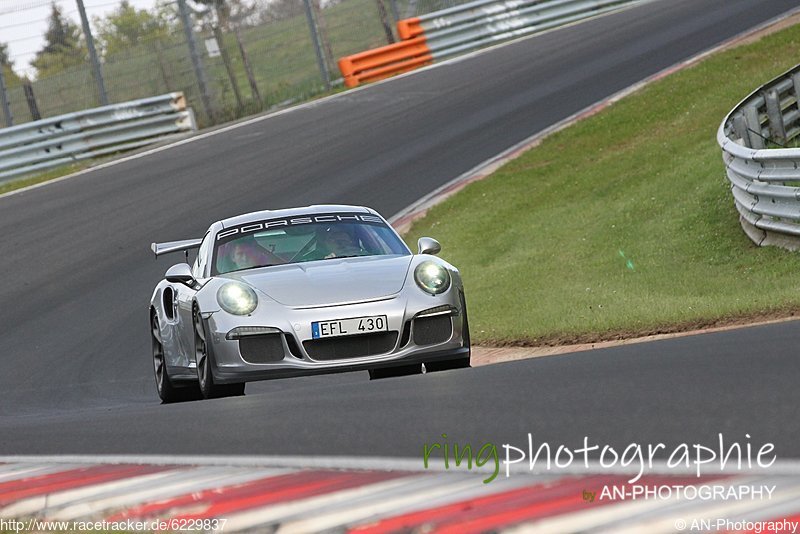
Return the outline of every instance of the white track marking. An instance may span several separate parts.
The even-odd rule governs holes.
[[[182,495],[217,489],[225,487],[239,485],[263,478],[285,474],[287,470],[248,470],[225,468],[210,468],[204,467],[194,471],[187,471],[181,476],[174,475],[156,487],[150,486],[140,487],[135,490],[115,495],[106,495],[101,498],[73,504],[51,514],[53,520],[73,520],[83,517],[95,517],[99,514],[116,509],[129,508],[153,501],[174,498]]]
[[[395,479],[335,492],[320,496],[288,502],[226,516],[227,521],[225,528],[232,531],[245,530],[268,524],[276,523],[287,517],[301,516],[323,506],[340,505],[344,506],[353,500],[378,493],[392,490],[408,484],[408,480],[400,479]]]
[[[21,479],[41,476],[74,468],[86,467],[82,465],[71,466],[60,464],[50,464],[33,465],[29,464],[11,464],[0,467],[0,482],[8,482]]]
[[[127,478],[107,483],[101,483],[75,489],[56,492],[24,499],[16,502],[0,510],[0,517],[18,517],[34,515],[38,512],[54,510],[76,500],[101,496],[112,490],[134,486],[144,483],[148,484],[150,488],[157,487],[160,480],[170,473],[157,473]]]
[[[338,507],[337,511],[332,511],[319,515],[305,514],[304,518],[297,521],[281,524],[276,534],[302,534],[310,532],[319,532],[370,519],[378,515],[387,513],[399,507],[425,503],[429,500],[466,489],[475,486],[475,480],[462,480],[447,483],[437,479],[436,484],[427,484],[431,487],[417,488],[385,494],[374,494],[369,496],[365,502],[356,503],[352,502],[345,506]]]

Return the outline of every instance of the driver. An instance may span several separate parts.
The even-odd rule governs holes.
[[[331,226],[322,231],[318,237],[317,253],[316,256],[322,259],[361,255],[363,251],[353,238],[350,233],[343,228],[336,226]]]

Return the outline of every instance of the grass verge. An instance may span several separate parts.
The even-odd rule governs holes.
[[[26,178],[14,179],[9,179],[8,181],[0,182],[0,195],[22,188],[56,179],[79,171],[88,168],[97,162],[85,162],[75,163],[57,167]]]
[[[473,343],[502,345],[538,345],[589,342],[676,331],[757,318],[793,314],[800,304],[800,255],[779,249],[754,247],[741,230],[714,135],[725,115],[752,90],[792,67],[800,54],[800,26],[793,26],[749,44],[720,53],[649,86],[592,117],[551,136],[486,179],[472,184],[435,208],[413,225],[407,237],[410,244],[423,235],[431,235],[443,242],[443,257],[460,267],[470,303],[470,320]]]

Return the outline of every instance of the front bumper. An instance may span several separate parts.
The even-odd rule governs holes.
[[[235,317],[223,312],[215,312],[206,318],[206,330],[209,334],[212,369],[215,382],[222,384],[372,369],[444,361],[469,357],[470,351],[464,330],[466,312],[461,289],[452,288],[444,294],[436,296],[422,295],[406,298],[401,295],[380,301],[304,309],[265,310],[248,317]],[[324,339],[324,351],[312,338],[311,322],[373,316],[386,315],[389,335],[346,336]],[[272,333],[249,337],[243,344],[241,339],[225,339],[234,327],[270,327]]]

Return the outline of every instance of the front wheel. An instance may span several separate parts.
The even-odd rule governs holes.
[[[160,328],[157,314],[154,311],[151,315],[151,339],[155,381],[158,394],[163,403],[170,403],[199,399],[199,395],[196,387],[176,387],[170,378],[167,367]]]
[[[200,311],[196,303],[193,309],[194,339],[195,337],[195,356],[199,387],[203,397],[207,399],[231,396],[239,396],[244,394],[245,383],[231,384],[215,384],[211,366],[211,356],[208,346],[205,328]]]

